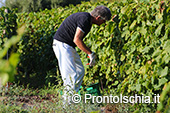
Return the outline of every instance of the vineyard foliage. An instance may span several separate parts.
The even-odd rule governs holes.
[[[89,2],[85,2],[76,6],[71,5],[64,8],[60,7],[56,9],[42,11],[35,13],[18,13],[17,23],[19,27],[24,24],[26,24],[26,32],[18,44],[18,52],[21,54],[17,72],[17,78],[22,83],[28,83],[40,86],[45,83],[51,82],[55,78],[54,76],[57,70],[57,76],[59,76],[57,61],[52,50],[52,43],[54,34],[64,19],[70,15],[77,12],[90,12],[98,5],[104,5],[110,8],[114,18],[101,26],[93,25],[90,33],[85,37],[84,41],[93,51],[97,53],[97,64],[93,67],[86,66],[88,60],[86,54],[77,48],[77,50],[84,64],[86,71],[83,84],[88,85],[94,82],[99,82],[103,88],[108,89],[108,94],[112,91],[126,95],[131,95],[138,94],[152,97],[155,94],[161,94],[160,100],[160,104],[151,104],[145,105],[139,104],[139,106],[146,106],[147,110],[157,107],[156,110],[163,111],[170,110],[170,63],[170,22],[170,3],[166,1],[162,2],[158,0],[149,0],[144,2],[141,0],[124,0],[121,2],[112,2],[114,3],[103,2],[93,3]]]
[[[24,29],[23,25],[17,32],[17,25],[16,21],[17,17],[15,13],[15,11],[16,10],[12,11],[7,8],[1,8],[0,10],[1,14],[0,21],[1,26],[0,27],[0,61],[0,86],[3,85],[5,85],[8,81],[12,82],[14,79],[14,74],[16,74],[16,68],[19,61],[19,54],[13,51],[15,46],[18,41],[20,41],[21,38],[23,33],[24,33]],[[12,36],[15,35],[16,35],[17,33],[17,36]],[[13,49],[11,49],[12,47]]]
[[[73,4],[75,5],[81,3],[82,0],[5,0],[5,6],[11,9],[15,8],[19,9],[17,11],[18,13],[25,12],[36,12],[40,10],[43,10],[47,8],[48,9],[56,8],[60,6],[68,6],[69,4]]]

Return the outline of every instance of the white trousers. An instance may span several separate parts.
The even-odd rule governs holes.
[[[80,57],[74,48],[67,44],[56,40],[54,38],[53,43],[53,50],[58,60],[59,67],[62,78],[64,85],[65,88],[63,96],[65,101],[67,99],[68,99],[69,102],[71,100],[67,98],[67,96],[69,94],[73,95],[73,91],[74,91],[78,92],[83,80],[84,74],[85,72],[84,67],[80,59]]]

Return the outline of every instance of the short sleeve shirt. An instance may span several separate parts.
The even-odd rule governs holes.
[[[74,48],[76,47],[76,45],[73,41],[74,37],[77,27],[79,27],[84,33],[83,39],[87,34],[88,34],[90,30],[92,25],[91,22],[91,17],[90,13],[84,12],[78,12],[80,13],[76,13],[71,15],[64,20],[56,32],[54,36],[54,40],[55,39],[62,42],[66,43]]]

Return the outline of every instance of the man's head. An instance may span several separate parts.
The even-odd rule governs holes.
[[[98,23],[94,23],[99,25],[103,23],[106,21],[110,20],[111,18],[111,10],[110,12],[109,8],[106,7],[101,5],[102,6],[97,6],[90,14],[95,18],[98,20],[99,20],[99,19],[104,21],[102,22],[101,20],[99,23],[97,22]]]

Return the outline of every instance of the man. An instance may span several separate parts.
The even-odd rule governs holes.
[[[93,52],[87,47],[83,41],[83,39],[89,32],[92,26],[92,24],[96,24],[100,26],[102,24],[106,22],[106,20],[110,20],[111,16],[111,12],[110,11],[107,7],[103,6],[97,6],[91,13],[83,12],[76,13],[71,15],[65,19],[56,32],[54,36],[53,47],[54,52],[58,60],[59,67],[63,82],[65,87],[64,95],[64,100],[68,99],[67,97],[67,93],[71,94],[72,95],[73,94],[72,90],[78,92],[83,80],[84,74],[85,73],[83,65],[78,54],[75,49],[76,46],[81,50],[88,54],[90,61],[89,65],[94,67],[95,63],[96,54]]]

